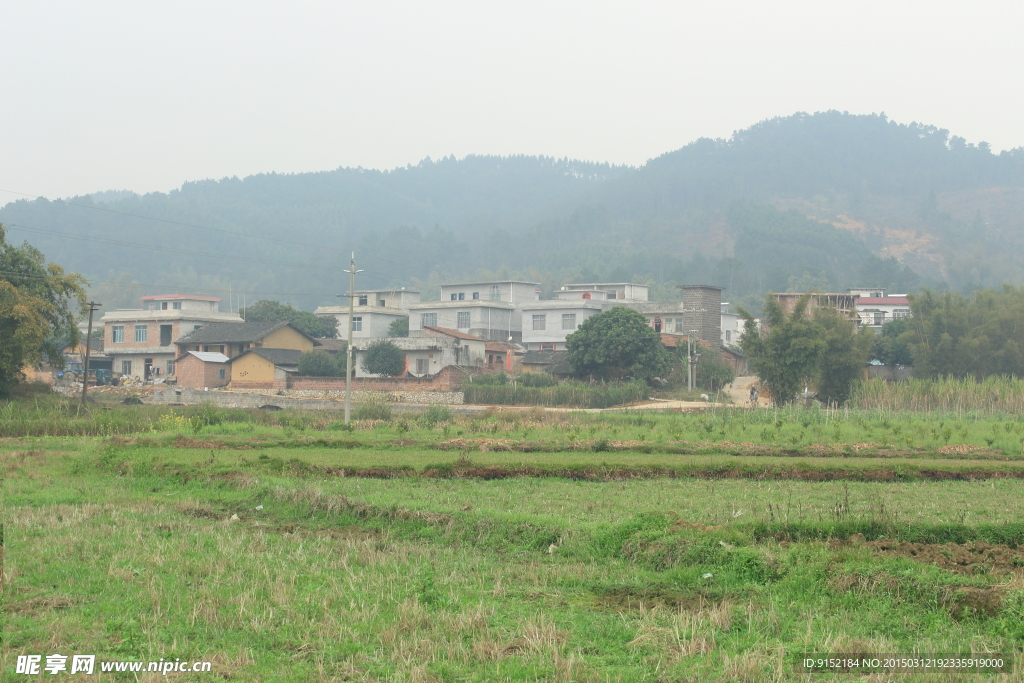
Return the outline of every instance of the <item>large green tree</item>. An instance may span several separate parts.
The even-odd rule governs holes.
[[[387,376],[393,376],[400,375],[405,369],[405,356],[403,351],[395,344],[385,339],[380,339],[371,343],[363,355],[361,364],[364,371],[372,375]]]
[[[409,336],[409,318],[407,315],[406,317],[398,318],[391,322],[389,326],[388,335],[390,337],[403,338]]]
[[[1005,286],[1000,290],[980,290],[969,296],[948,293],[941,296],[925,288],[920,295],[911,298],[912,317],[907,322],[908,330],[898,338],[908,343],[912,353],[915,376],[924,377],[948,376],[981,378],[992,375],[1024,376],[1024,287]]]
[[[846,401],[855,382],[863,376],[865,367],[871,354],[872,343],[874,335],[872,330],[865,327],[858,331],[855,322],[834,308],[820,308],[815,311],[814,322],[820,326],[822,338],[825,344],[820,357],[814,383],[817,390],[819,399],[829,404],[841,404]]]
[[[321,349],[314,349],[300,354],[298,365],[298,374],[306,376],[335,377],[344,375],[346,361],[343,355],[337,360],[326,351]]]
[[[905,334],[912,331],[909,318],[900,318],[889,321],[882,326],[880,334],[875,335],[872,342],[871,358],[885,365],[891,366],[904,365],[912,365],[913,361],[909,341],[910,337]]]
[[[645,379],[667,376],[671,369],[671,356],[663,347],[660,334],[649,325],[643,315],[637,311],[626,307],[616,307],[609,310],[587,318],[574,333],[567,336],[566,343],[571,367],[577,375],[592,374],[606,379],[619,380],[627,378]]]
[[[768,390],[775,405],[780,406],[792,401],[805,385],[809,385],[816,373],[820,357],[826,346],[826,341],[822,338],[820,325],[807,315],[809,295],[802,297],[788,315],[775,297],[769,294],[765,299],[762,323],[760,328],[752,314],[742,307],[738,308],[738,312],[745,322],[745,330],[740,339],[740,346],[747,358],[749,366]]]
[[[63,363],[61,339],[74,344],[79,340],[75,316],[86,307],[83,279],[79,275],[65,273],[61,266],[46,262],[43,253],[26,243],[18,247],[7,243],[4,229],[0,224],[0,396],[7,396],[15,384],[23,379],[22,369],[27,365],[41,362],[45,356],[58,365]]]
[[[240,309],[240,315],[248,322],[268,322],[287,321],[310,337],[333,339],[337,337],[337,319],[333,316],[319,317],[310,312],[297,309],[289,304],[283,304],[277,301],[261,300],[250,306]]]
[[[745,330],[740,339],[740,345],[747,358],[750,367],[768,390],[775,405],[780,406],[790,402],[805,388],[817,390],[819,399],[829,403],[845,402],[855,381],[861,377],[870,355],[873,333],[867,329],[858,331],[855,322],[834,308],[822,307],[809,309],[811,295],[807,294],[800,299],[788,314],[773,294],[766,297],[762,322],[760,328],[751,313],[742,308],[738,309],[745,322]]]

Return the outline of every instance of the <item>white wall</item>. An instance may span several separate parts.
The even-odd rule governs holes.
[[[529,350],[540,350],[543,344],[555,344],[555,350],[564,350],[566,337],[576,331],[586,319],[601,312],[600,308],[596,306],[573,305],[567,301],[560,301],[554,306],[524,306],[521,314],[522,340]],[[562,330],[562,318],[563,314],[576,314],[576,328],[572,330]],[[545,330],[533,330],[533,319],[534,315],[545,315]]]
[[[387,337],[389,333],[389,328],[392,322],[405,316],[402,315],[377,312],[361,311],[356,307],[353,318],[362,318],[362,331],[353,331],[353,339],[363,339]],[[332,314],[338,321],[338,339],[347,339],[348,331],[348,310],[342,313],[320,314],[321,318]]]
[[[433,304],[420,304],[410,309],[410,333],[422,331],[422,314],[436,314],[436,326],[452,329],[493,340],[505,341],[510,336],[519,338],[521,331],[521,319],[507,303],[502,306],[489,306],[485,303],[471,302],[440,302]],[[458,312],[469,312],[470,325],[468,329],[458,327]]]

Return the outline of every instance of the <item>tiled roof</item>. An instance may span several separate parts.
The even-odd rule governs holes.
[[[434,326],[423,326],[423,329],[428,330],[459,339],[478,341],[484,341],[483,338],[465,333],[454,329]]]
[[[321,349],[330,352],[340,352],[345,351],[347,343],[345,339],[333,339],[319,338],[315,341],[319,343]]]
[[[289,349],[252,348],[244,353],[253,353],[262,357],[272,362],[276,366],[291,367],[297,367],[301,351]]]
[[[526,352],[522,358],[520,363],[530,365],[552,365],[563,362],[568,361],[568,351],[537,350]]]
[[[288,325],[287,321],[271,322],[215,323],[210,323],[177,340],[175,344],[208,344],[257,342],[274,331]],[[293,327],[300,334],[306,335]]]
[[[489,352],[508,352],[515,353],[520,349],[516,345],[504,342],[490,341],[485,342],[485,350]]]

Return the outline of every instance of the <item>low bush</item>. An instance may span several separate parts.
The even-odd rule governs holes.
[[[423,424],[432,427],[440,423],[446,422],[452,420],[452,414],[450,409],[447,405],[439,404],[431,404],[427,410],[419,416],[419,421]]]
[[[353,414],[353,419],[360,420],[377,420],[390,421],[392,417],[392,412],[391,405],[382,397],[377,397],[357,404]]]
[[[527,387],[532,387],[539,388],[556,386],[558,383],[557,379],[552,375],[547,373],[535,373],[530,372],[520,374],[515,380],[520,386]]]

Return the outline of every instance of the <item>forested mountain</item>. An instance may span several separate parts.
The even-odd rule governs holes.
[[[141,293],[191,288],[246,290],[248,298],[278,298],[305,307],[338,302],[334,295],[347,289],[348,252],[357,252],[361,286],[420,287],[429,296],[437,282],[463,278],[516,277],[539,280],[549,289],[566,280],[641,280],[651,283],[658,298],[675,298],[675,284],[702,282],[724,286],[729,300],[755,305],[765,291],[840,290],[860,284],[906,290],[925,284],[956,289],[1024,282],[1024,268],[1014,257],[1024,246],[1024,149],[994,155],[985,143],[974,145],[933,126],[896,124],[882,115],[861,116],[830,112],[765,120],[724,140],[701,139],[635,168],[540,157],[489,157],[446,158],[388,171],[342,168],[325,173],[273,174],[186,183],[176,191],[143,195],[111,191],[59,201],[17,201],[0,210],[11,240],[28,239],[51,259],[96,281],[142,283],[136,288],[96,283],[93,292],[108,305],[127,306]]]

